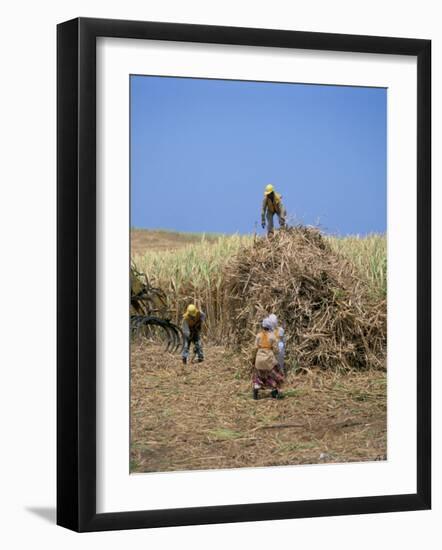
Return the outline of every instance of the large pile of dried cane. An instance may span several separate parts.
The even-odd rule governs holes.
[[[303,226],[298,226],[277,232],[272,238],[257,238],[252,246],[247,246],[231,259],[226,266],[224,276],[225,285],[224,306],[230,312],[230,341],[244,349],[249,347],[263,317],[274,312],[285,329],[287,363],[302,368],[317,367],[343,369],[386,368],[386,301],[370,295],[368,285],[356,268],[345,258],[333,251],[317,229]]]

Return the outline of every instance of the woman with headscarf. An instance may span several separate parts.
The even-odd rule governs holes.
[[[285,345],[284,336],[284,329],[280,326],[278,326],[278,319],[275,314],[271,314],[268,318],[272,325],[272,329],[274,333],[277,340],[277,344],[278,350],[277,355],[278,365],[281,373],[284,374]]]
[[[275,354],[277,351],[277,340],[273,330],[271,321],[266,317],[262,322],[262,330],[257,334],[255,342],[255,349],[254,368],[252,377],[253,391],[253,399],[258,399],[259,389],[270,388],[272,398],[282,398],[280,387],[283,381],[283,376],[278,367],[278,363]]]

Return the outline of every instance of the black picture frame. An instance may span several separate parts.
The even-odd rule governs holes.
[[[281,519],[430,509],[431,502],[431,258],[431,40],[331,34],[322,33],[150,22],[79,18],[57,25],[57,187],[57,255],[57,524],[78,532]],[[417,493],[352,498],[233,505],[107,513],[96,513],[96,240],[96,37],[109,37],[237,45],[295,48],[331,51],[405,55],[417,57],[417,410]]]

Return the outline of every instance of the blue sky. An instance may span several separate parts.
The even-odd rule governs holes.
[[[280,193],[292,222],[319,225],[325,232],[343,235],[386,231],[386,89],[140,76],[131,76],[131,226],[196,232],[249,233],[260,227],[260,210],[264,187],[271,182]]]

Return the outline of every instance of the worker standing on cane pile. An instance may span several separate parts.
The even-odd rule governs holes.
[[[186,364],[189,356],[190,346],[193,342],[194,346],[194,351],[198,358],[198,362],[202,362],[204,360],[204,356],[201,341],[201,335],[202,325],[205,319],[205,315],[202,311],[198,310],[196,306],[190,303],[183,317],[182,329],[184,338],[184,344],[182,354],[182,360],[184,364]]]
[[[285,227],[286,221],[286,212],[283,204],[281,195],[276,192],[272,184],[268,184],[265,189],[261,213],[261,223],[263,230],[266,226],[267,221],[267,234],[272,236],[274,229],[274,225],[273,218],[276,213],[278,217],[279,224],[281,228]]]

